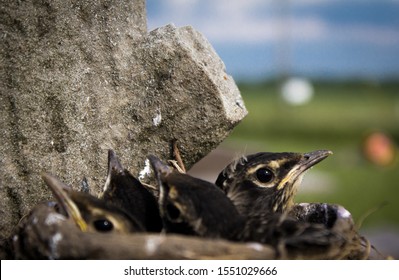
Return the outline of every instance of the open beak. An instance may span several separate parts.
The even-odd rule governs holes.
[[[313,152],[305,153],[302,155],[302,159],[298,162],[296,166],[292,168],[285,178],[281,181],[277,189],[283,189],[287,182],[292,182],[296,180],[301,177],[302,174],[309,169],[326,158],[330,155],[333,154],[332,151],[326,150],[318,150]]]
[[[71,188],[59,180],[55,177],[48,173],[42,172],[41,174],[42,178],[50,189],[62,209],[64,210],[68,217],[73,219],[73,220],[81,230],[81,231],[86,232],[88,227],[86,222],[84,221],[80,212],[77,206],[69,196],[66,191]]]

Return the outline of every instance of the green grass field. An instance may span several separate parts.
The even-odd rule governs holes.
[[[330,149],[335,153],[312,170],[318,170],[332,178],[334,187],[329,191],[298,193],[297,202],[312,202],[310,201],[337,203],[346,207],[356,220],[373,208],[385,203],[386,205],[366,218],[363,224],[363,228],[388,224],[394,224],[399,226],[399,165],[398,160],[388,167],[377,166],[367,161],[362,154],[362,145],[366,135],[374,131],[381,131],[392,137],[397,146],[399,142],[399,84],[392,83],[378,84],[356,82],[352,83],[314,83],[315,94],[312,100],[305,105],[297,106],[287,105],[279,95],[277,83],[252,84],[239,84],[249,114],[235,129],[223,145],[243,151],[247,149],[259,151],[293,151],[303,152],[321,149]]]

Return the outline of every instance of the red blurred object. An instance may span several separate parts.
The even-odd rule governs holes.
[[[368,160],[377,165],[382,166],[386,166],[391,164],[394,162],[396,155],[396,149],[395,145],[389,136],[381,132],[374,132],[367,136],[364,143],[364,148],[363,146],[365,156]]]

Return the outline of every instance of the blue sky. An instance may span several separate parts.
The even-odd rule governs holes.
[[[224,62],[228,73],[238,80],[269,78],[283,72],[298,76],[329,78],[367,78],[372,79],[399,78],[399,0],[239,0],[147,0],[147,18],[149,30],[172,23],[178,26],[191,25],[208,39]]]

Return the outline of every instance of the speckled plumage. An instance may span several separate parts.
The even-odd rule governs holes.
[[[322,150],[304,154],[298,153],[259,153],[240,158],[227,166],[219,175],[215,184],[221,188],[232,201],[242,216],[247,216],[254,212],[283,213],[293,206],[294,202],[294,197],[302,179],[303,173],[308,169],[330,155],[330,151]],[[258,177],[260,170],[266,170],[270,171],[271,177],[270,181],[262,183]]]
[[[144,231],[143,225],[133,216],[116,206],[95,197],[87,193],[74,191],[57,178],[47,173],[43,173],[42,176],[47,185],[52,191],[57,202],[54,205],[62,215],[64,215],[69,219],[73,220],[80,229],[85,232],[104,232],[109,233],[113,232],[124,233],[139,232]]]
[[[194,235],[211,238],[216,238],[235,239],[237,234],[243,227],[244,221],[232,203],[221,190],[212,183],[198,179],[186,174],[177,172],[154,156],[149,156],[150,161],[155,172],[160,190],[159,202],[161,215],[163,219],[166,232]]]

